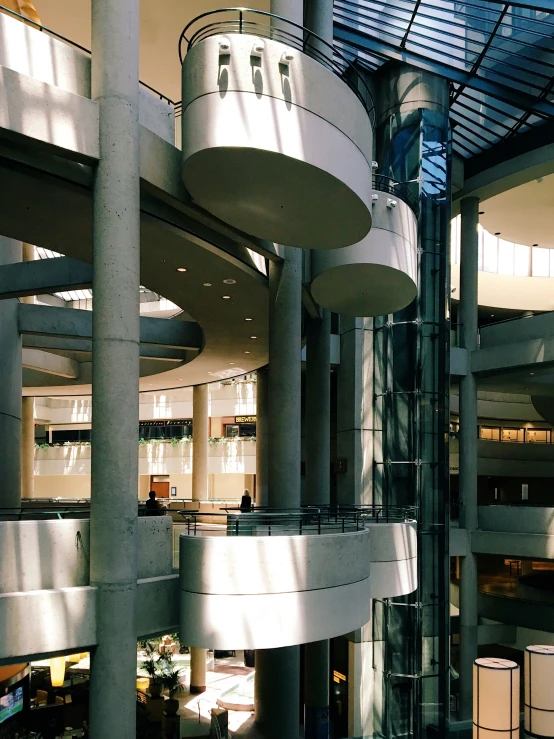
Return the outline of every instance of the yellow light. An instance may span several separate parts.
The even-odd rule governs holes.
[[[339,680],[346,681],[346,676],[343,674],[335,670],[334,670],[333,674],[335,679]]]
[[[149,678],[141,677],[137,677],[136,682],[136,686],[137,690],[146,693],[148,689],[149,685]]]
[[[524,654],[525,662],[524,672],[525,678],[525,703],[524,707],[525,717],[525,730],[530,736],[538,735],[546,737],[554,737],[554,701],[552,693],[552,687],[554,676],[554,647],[546,645],[527,646]]]
[[[69,656],[69,662],[72,663],[76,663],[80,662],[81,658],[81,654],[74,654]]]
[[[494,737],[498,739],[518,739],[520,731],[520,669],[517,663],[506,659],[488,658],[480,658],[474,661],[473,684],[473,737]]]
[[[53,687],[59,687],[63,686],[64,681],[65,677],[66,656],[50,658],[49,662],[50,664],[50,669],[51,683]]]

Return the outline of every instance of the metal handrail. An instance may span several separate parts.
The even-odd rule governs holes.
[[[217,34],[248,34],[275,40],[301,51],[332,71],[355,93],[367,112],[373,127],[375,123],[375,108],[371,92],[366,82],[353,63],[333,44],[328,42],[310,29],[271,12],[241,7],[232,7],[208,11],[197,16],[187,24],[181,33],[178,44],[180,63],[184,60],[183,42],[186,42],[187,51],[196,43]],[[201,26],[187,39],[187,34],[192,27],[204,18],[231,13],[239,14],[237,18],[214,21]],[[250,15],[267,19],[266,24],[250,19]],[[272,24],[272,21],[277,21],[278,25]]]
[[[410,189],[406,183],[402,183],[384,175],[379,174],[374,176],[374,186],[375,190],[385,192],[394,195],[402,200],[410,207],[417,217],[419,214],[419,201],[417,196]]]

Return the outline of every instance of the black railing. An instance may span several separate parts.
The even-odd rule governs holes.
[[[356,67],[338,48],[307,28],[294,22],[270,12],[238,7],[240,8],[226,8],[205,12],[189,22],[182,32],[179,39],[179,57],[182,64],[185,55],[183,45],[188,50],[197,43],[216,34],[246,34],[274,40],[300,51],[314,59],[335,73],[356,95],[366,110],[373,126],[375,118],[373,100],[370,89]],[[205,21],[195,31],[192,27],[215,15],[218,20]]]
[[[419,214],[419,201],[417,195],[411,190],[407,184],[398,182],[391,178],[384,175],[374,175],[374,190],[384,192],[399,198],[410,207],[417,217]]]
[[[414,521],[416,517],[416,509],[396,506],[336,506],[305,506],[301,508],[280,509],[263,507],[254,507],[248,510],[237,508],[226,508],[219,512],[193,512],[185,510],[178,511],[186,527],[186,533],[191,536],[215,534],[231,536],[314,535],[341,533],[350,533],[363,530],[371,523],[404,522]]]

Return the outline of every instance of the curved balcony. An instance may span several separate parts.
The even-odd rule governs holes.
[[[343,509],[305,509],[298,511],[261,510],[246,512],[234,510],[212,515],[183,513],[187,528],[180,538],[181,640],[200,646],[218,649],[252,649],[280,647],[330,638],[359,628],[370,619],[371,597],[387,597],[412,592],[417,585],[415,524],[404,509],[347,508]]]
[[[417,222],[418,200],[407,186],[379,174],[375,179],[375,189],[372,202],[372,231],[359,243],[341,249],[316,253],[312,256],[312,279],[311,292],[317,303],[329,310],[354,316],[373,316],[389,314],[404,308],[417,296]]]
[[[314,249],[332,249],[353,244],[363,238],[371,228],[372,101],[368,88],[353,66],[339,50],[305,28],[273,14],[262,11],[235,8],[208,12],[197,17],[182,31],[180,42],[183,86],[182,119],[183,181],[196,202],[217,217],[254,236],[283,244]]]

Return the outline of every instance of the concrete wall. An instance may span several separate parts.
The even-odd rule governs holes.
[[[479,528],[483,530],[501,532],[509,532],[554,535],[554,508],[526,506],[522,505],[512,506],[492,505],[492,506],[479,506]]]
[[[65,520],[21,521],[0,521],[0,593],[8,593],[69,588],[89,585],[89,520]],[[169,575],[172,571],[172,520],[168,517],[139,518],[138,574],[141,579]]]
[[[90,67],[90,57],[69,44],[22,23],[17,19],[3,13],[0,17],[0,66],[43,83],[42,90],[46,90],[48,85],[76,96],[91,98]],[[139,99],[141,124],[173,145],[175,138],[174,112],[172,107],[141,87]]]

